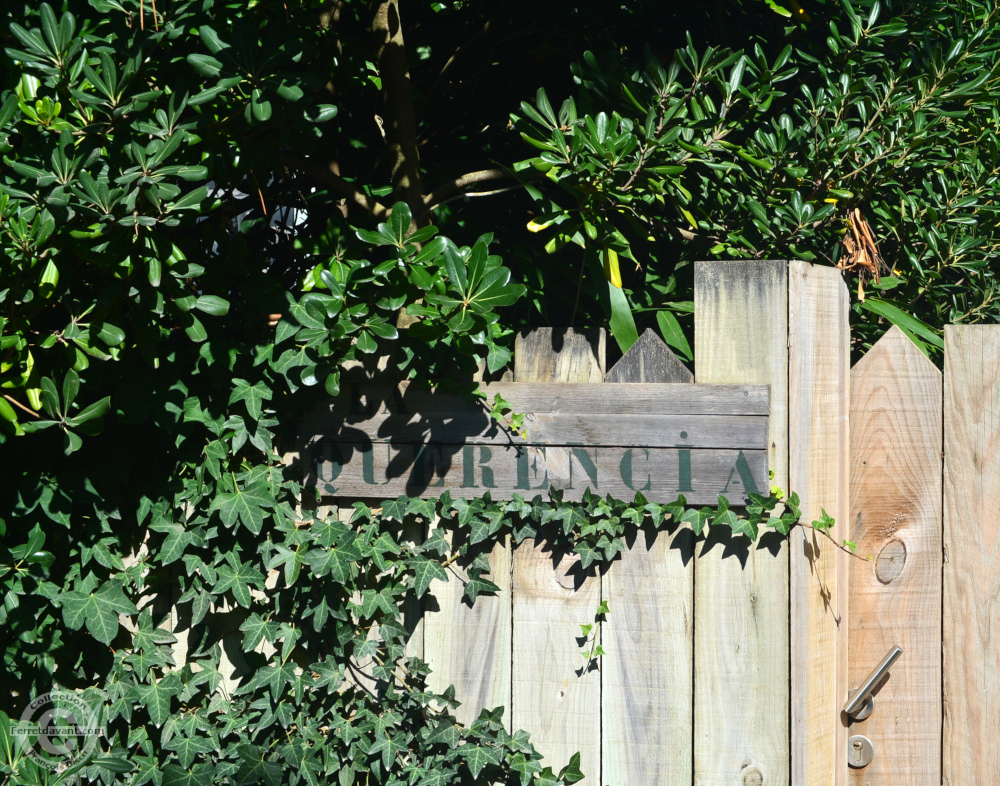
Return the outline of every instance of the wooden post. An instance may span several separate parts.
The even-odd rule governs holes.
[[[601,632],[606,654],[602,659],[602,783],[606,786],[637,786],[644,783],[665,786],[690,786],[692,779],[693,574],[693,534],[686,528],[669,531],[639,531],[602,578],[603,597],[611,610]],[[693,382],[693,376],[651,330],[647,330],[606,376],[609,382]]]
[[[1000,772],[1000,648],[997,601],[1000,596],[1000,426],[1000,326],[945,326],[944,446],[943,684],[944,717],[943,738],[943,782],[950,786],[995,783]]]
[[[789,263],[788,335],[789,357],[789,485],[784,491],[799,494],[804,524],[820,518],[824,510],[838,522],[830,533],[838,545],[846,537],[848,510],[848,460],[850,369],[849,295],[839,270],[800,262]],[[847,583],[847,556],[820,533],[799,526],[790,533],[791,783],[807,786],[811,784],[846,783],[846,726],[840,722],[840,710],[846,697],[847,627],[845,623]]]
[[[719,535],[711,534],[700,550],[695,569],[695,672],[694,767],[696,784],[755,784],[773,786],[789,783],[789,708],[788,551],[786,541],[770,538],[746,548],[743,538],[719,543]],[[698,262],[695,267],[695,370],[697,382],[771,384],[770,459],[775,484],[787,490],[788,456],[787,405],[788,354],[787,263],[780,261],[743,261],[735,262]],[[743,488],[733,484],[727,496],[736,501],[742,494]]]
[[[581,624],[592,622],[600,604],[601,586],[599,578],[580,574],[578,555],[554,555],[545,544],[527,540],[515,548],[513,559],[513,621],[512,726],[530,732],[534,744],[545,756],[544,763],[558,772],[576,751],[581,752],[581,764],[587,783],[601,786],[601,744],[600,673],[595,669],[582,674],[576,673],[584,664],[578,639]],[[515,346],[515,382],[603,382],[604,373],[604,330],[583,332],[543,328],[519,336]]]
[[[849,687],[854,689],[897,643],[904,652],[877,693],[874,713],[865,720],[852,723],[848,734],[862,734],[872,741],[876,754],[867,768],[850,770],[851,785],[934,786],[941,783],[941,652],[941,586],[942,374],[900,330],[893,326],[858,363],[851,372],[851,539],[857,543],[857,554],[870,560],[850,559],[849,659]],[[847,769],[840,756],[838,767]]]

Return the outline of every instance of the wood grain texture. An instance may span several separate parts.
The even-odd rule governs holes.
[[[437,418],[421,413],[400,416],[380,414],[366,420],[343,425],[317,435],[321,441],[363,442],[401,444],[427,443],[493,445],[590,445],[652,447],[673,447],[681,444],[702,448],[764,449],[767,437],[767,415],[672,414],[670,399],[660,398],[663,410],[658,414],[611,414],[605,411],[581,413],[537,413],[513,409],[524,417],[520,432],[512,431],[508,424],[497,423],[483,411],[464,411],[458,408]],[[613,404],[609,395],[607,402],[609,410]]]
[[[425,607],[423,623],[425,658],[433,670],[428,682],[432,690],[441,692],[451,685],[455,686],[456,699],[463,704],[453,712],[461,724],[470,725],[482,710],[503,706],[505,726],[510,731],[511,681],[511,548],[508,540],[494,545],[489,557],[491,572],[483,575],[501,588],[494,595],[480,595],[471,606],[464,597],[464,572],[457,562],[448,568],[452,573],[447,583],[433,580]]]
[[[529,731],[538,750],[544,755],[544,763],[558,771],[579,750],[586,784],[601,785],[601,747],[600,672],[594,669],[578,675],[582,663],[578,625],[592,621],[602,598],[600,578],[580,572],[578,555],[553,555],[545,544],[527,540],[516,546],[513,558],[513,616],[512,727]],[[515,381],[552,382],[601,382],[604,376],[604,331],[575,332],[543,329],[518,337],[515,355]]]
[[[607,655],[602,658],[602,783],[606,786],[690,786],[692,780],[693,660],[693,541],[688,530],[638,531],[626,543],[626,548],[602,578],[602,595],[611,609],[601,631]],[[649,330],[639,339],[643,344],[641,353],[635,344],[608,373],[607,378],[620,382],[679,382],[694,379],[656,335]]]
[[[516,382],[555,382],[600,383],[604,381],[606,348],[606,332],[602,329],[577,330],[570,328],[541,327],[519,333],[515,340],[515,360],[514,377]]]
[[[1000,648],[997,601],[1000,596],[1000,483],[1000,326],[945,326],[944,437],[945,453],[944,476],[943,666],[944,727],[943,732],[943,782],[952,786],[996,783],[1000,769]]]
[[[432,666],[427,685],[440,693],[454,685],[456,698],[462,704],[452,711],[460,723],[470,726],[483,710],[504,706],[503,722],[507,732],[511,730],[512,550],[509,536],[502,542],[495,543],[489,553],[490,573],[483,575],[499,587],[495,594],[480,594],[472,604],[464,596],[466,574],[462,563],[455,563],[447,568],[451,573],[448,583],[434,580],[425,599],[422,623],[424,658]],[[481,382],[486,372],[485,362],[481,362],[475,380]],[[512,382],[514,372],[504,369],[503,378]],[[452,529],[445,537],[452,543]],[[468,557],[474,559],[474,546]]]
[[[839,545],[847,535],[848,491],[850,361],[849,294],[838,269],[790,262],[788,298],[789,330],[789,488],[800,496],[803,522],[820,519],[823,509],[837,521],[830,534]],[[790,566],[791,750],[792,783],[808,785],[834,782],[844,784],[846,776],[846,725],[839,721],[846,690],[847,638],[847,555],[812,528],[796,527],[789,535]]]
[[[857,543],[857,553],[872,560],[850,559],[849,652],[848,687],[853,690],[896,643],[904,652],[877,693],[874,713],[866,720],[852,722],[849,734],[862,734],[871,739],[877,754],[867,768],[849,770],[849,782],[855,786],[936,786],[941,782],[940,746],[941,742],[941,592],[942,374],[899,329],[893,326],[855,366],[851,374],[851,438],[850,539]]]
[[[517,411],[534,413],[643,415],[678,414],[766,415],[770,411],[767,385],[718,384],[659,384],[647,383],[619,384],[609,383],[609,387],[595,387],[595,383],[541,383],[500,382],[480,385],[488,401],[500,393]],[[394,384],[376,383],[352,385],[339,395],[330,399],[328,406],[317,409],[304,421],[304,429],[310,434],[328,432],[337,427],[359,423],[384,414],[405,414],[411,416],[402,423],[419,422],[418,415],[428,416],[432,422],[443,422],[459,413],[486,415],[485,410],[475,406],[457,394],[405,381]]]
[[[694,375],[690,372],[652,328],[648,328],[607,374],[605,381],[609,383],[632,383],[655,382],[690,383],[694,381]]]
[[[700,786],[751,784],[774,786],[789,783],[789,709],[788,552],[785,540],[769,539],[746,548],[742,538],[720,543],[712,534],[699,550],[695,568],[695,703],[694,782]],[[787,263],[778,261],[745,261],[737,262],[700,262],[695,265],[695,360],[696,382],[770,384],[770,465],[775,474],[774,483],[787,490],[787,426],[788,365],[787,342]]]

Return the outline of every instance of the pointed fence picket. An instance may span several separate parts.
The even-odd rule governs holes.
[[[646,783],[667,786],[690,786],[692,777],[693,747],[694,539],[690,530],[676,527],[667,530],[643,529],[634,533],[620,559],[611,564],[602,578],[602,596],[610,609],[602,628],[602,641],[607,654],[601,663],[602,755],[602,783],[606,786],[632,786]],[[647,330],[606,375],[609,382],[693,382],[693,375],[651,330]]]
[[[857,685],[895,644],[903,648],[903,658],[876,695],[876,713],[852,725],[851,734],[864,734],[878,747],[879,755],[867,768],[851,770],[851,784],[879,783],[887,786],[940,783],[941,757],[926,752],[939,750],[941,737],[941,587],[942,379],[940,371],[895,326],[856,364],[851,373],[851,492],[850,539],[857,543],[857,554],[871,560],[850,559],[849,681]]]

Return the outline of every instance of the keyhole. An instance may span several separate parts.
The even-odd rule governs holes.
[[[855,762],[859,764],[861,763],[861,753],[863,745],[861,741],[855,741],[853,745],[855,753]]]

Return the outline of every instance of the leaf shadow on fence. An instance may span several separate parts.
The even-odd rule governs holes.
[[[494,440],[506,433],[483,408],[477,407],[458,395],[439,394],[429,397],[426,387],[411,383],[401,390],[397,385],[367,385],[363,393],[353,385],[329,407],[307,418],[301,435],[303,472],[307,486],[315,484],[325,496],[338,495],[337,481],[349,465],[353,484],[357,484],[359,458],[362,483],[376,496],[379,488],[405,476],[405,496],[416,497],[444,484],[444,479],[456,466],[456,455],[463,450],[463,483],[475,484],[475,474],[492,470],[476,466],[472,442]],[[375,440],[356,424],[369,423],[380,417]],[[483,452],[497,449],[504,444],[479,445],[479,463],[484,463]],[[509,439],[506,449],[516,449],[514,439]]]
[[[741,567],[745,569],[751,550],[762,551],[767,551],[771,557],[778,557],[786,538],[775,531],[769,531],[762,533],[756,542],[742,534],[734,534],[730,526],[723,524],[712,524],[707,533],[697,538],[703,544],[698,556],[704,556],[717,547],[723,548],[722,559],[734,557],[740,561]],[[737,508],[738,514],[743,515]]]

